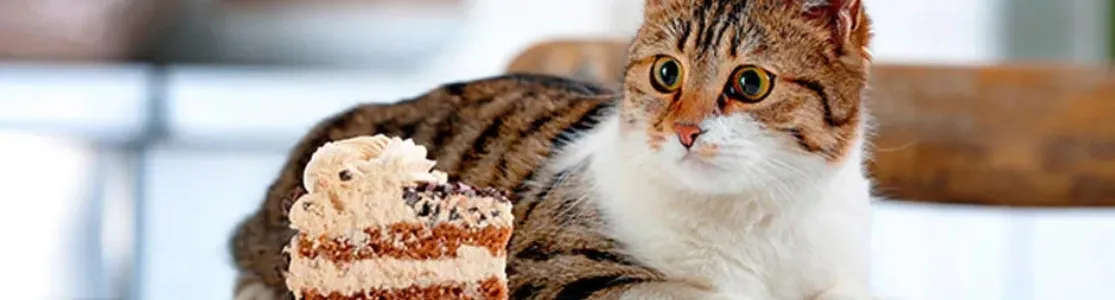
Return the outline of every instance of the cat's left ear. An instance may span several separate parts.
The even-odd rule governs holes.
[[[833,31],[836,37],[845,42],[849,42],[857,47],[864,48],[868,47],[870,36],[870,21],[864,11],[862,3],[862,0],[804,0],[804,11],[807,16],[818,18],[823,18]]]

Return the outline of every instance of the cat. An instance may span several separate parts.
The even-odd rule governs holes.
[[[868,278],[871,182],[864,172],[870,120],[862,101],[870,63],[870,22],[859,0],[645,0],[643,23],[629,47],[619,93],[590,83],[546,75],[509,74],[444,85],[422,95],[393,104],[363,104],[321,121],[295,146],[257,213],[239,224],[229,245],[240,277],[236,289],[238,299],[292,298],[282,279],[288,261],[281,250],[293,234],[285,215],[300,190],[301,172],[314,150],[328,141],[378,133],[411,138],[430,149],[438,169],[448,172],[452,180],[513,191],[515,229],[509,248],[507,272],[512,299],[759,299],[872,300]]]

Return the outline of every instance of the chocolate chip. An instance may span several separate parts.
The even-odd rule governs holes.
[[[343,181],[348,181],[352,179],[352,175],[350,171],[348,170],[344,170],[339,173],[339,178]]]
[[[432,215],[440,215],[442,207],[439,205],[434,205]]]
[[[449,219],[451,221],[457,220],[461,217],[456,207],[455,207],[450,210]]]
[[[497,217],[501,214],[499,210],[493,210],[491,213],[492,217]]]
[[[424,217],[428,216],[432,213],[431,208],[431,204],[428,202],[424,202],[422,206],[416,214],[420,217]]]
[[[417,192],[416,192],[412,190],[407,190],[409,191],[404,191],[403,199],[407,205],[413,207],[418,200],[419,198]]]
[[[483,197],[499,198],[500,194],[500,190],[495,189],[495,188],[488,187],[482,189],[478,191],[478,194]]]

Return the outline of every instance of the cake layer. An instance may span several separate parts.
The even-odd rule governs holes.
[[[463,246],[458,251],[458,257],[432,260],[418,260],[391,258],[376,258],[339,263],[320,258],[308,259],[294,255],[290,263],[287,284],[292,291],[301,291],[315,288],[320,291],[337,292],[343,295],[350,295],[356,292],[369,289],[402,289],[412,286],[425,286],[456,282],[475,282],[494,277],[504,279],[506,263],[505,257],[492,255],[488,250],[478,247]]]
[[[361,299],[394,300],[412,300],[416,299],[431,300],[479,300],[508,299],[508,292],[505,282],[497,277],[491,277],[479,282],[457,283],[449,283],[427,286],[412,286],[400,289],[376,289],[360,291],[348,294],[343,294],[338,291],[323,293],[315,289],[306,290],[300,293],[301,299],[312,300],[338,300]]]
[[[468,228],[444,222],[429,228],[422,224],[406,223],[397,223],[385,227],[367,228],[352,235],[333,238],[322,236],[315,238],[300,233],[294,246],[298,255],[311,259],[320,257],[327,260],[341,262],[381,257],[408,259],[434,259],[458,257],[459,248],[470,246],[486,249],[493,256],[501,256],[512,233],[511,227],[498,227],[492,226]]]

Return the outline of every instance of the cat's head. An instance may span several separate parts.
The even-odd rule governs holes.
[[[643,25],[629,48],[621,107],[621,132],[626,140],[646,139],[631,144],[644,148],[641,164],[656,168],[679,186],[707,192],[724,193],[810,176],[846,161],[862,137],[862,92],[865,87],[871,58],[868,50],[870,22],[859,0],[647,0]]]

